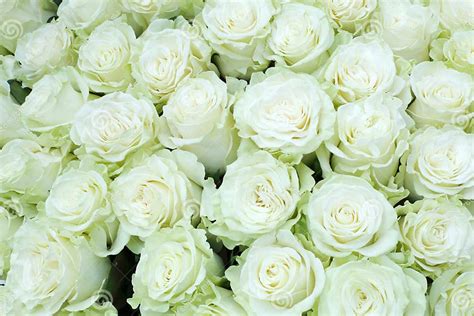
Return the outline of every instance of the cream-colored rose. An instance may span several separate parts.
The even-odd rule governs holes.
[[[59,20],[63,22],[68,28],[75,31],[80,36],[86,36],[96,27],[107,20],[115,18],[119,16],[121,12],[120,3],[116,0],[63,0],[59,6],[57,13]]]
[[[417,197],[434,198],[441,195],[459,195],[460,198],[467,199],[474,199],[474,134],[467,134],[460,129],[452,126],[445,126],[443,129],[437,129],[432,127],[419,131],[412,139],[410,143],[410,148],[402,162],[401,170],[405,173],[405,185],[413,197]]]
[[[107,162],[118,162],[124,160],[127,155],[146,144],[149,144],[155,140],[157,132],[157,124],[158,116],[156,110],[151,102],[145,99],[137,99],[129,94],[121,92],[115,92],[84,104],[78,112],[75,117],[70,134],[71,139],[74,143],[83,147],[85,153],[94,155]]]
[[[429,298],[430,310],[433,316],[469,316],[473,314],[474,310],[474,266],[471,264],[464,267],[452,269],[445,272],[436,279],[434,281],[430,289]]]
[[[203,166],[199,163],[194,155],[188,152],[179,150],[170,151],[166,150],[161,150],[130,170],[122,172],[111,184],[111,198],[113,209],[123,228],[129,234],[144,239],[153,233],[163,228],[172,227],[181,220],[191,222],[192,218],[198,216],[201,202],[202,183],[205,175]]]
[[[375,258],[358,260],[344,263],[334,262],[326,273],[327,279],[317,309],[319,315],[423,315],[427,309],[425,295],[427,288],[427,282],[423,275],[411,269],[403,269],[385,256]]]
[[[470,29],[474,28],[474,13],[472,1],[466,0],[434,0],[430,1],[430,5],[433,9],[437,11],[440,17],[441,25],[449,31],[453,32],[457,30]]]
[[[341,29],[351,32],[359,31],[364,24],[368,19],[377,6],[377,0],[324,0],[323,3],[328,15],[335,23]]]
[[[186,226],[177,226],[173,228],[166,228],[156,232],[147,239],[135,272],[132,278],[133,290],[133,297],[127,300],[134,309],[140,306],[141,315],[164,313],[179,304],[186,303],[206,280],[216,280],[222,273],[223,268],[221,260],[212,250],[206,239],[206,235],[204,230]]]
[[[394,204],[408,195],[408,191],[404,190],[396,177],[401,156],[408,150],[409,128],[413,127],[413,123],[399,99],[384,94],[376,94],[361,101],[345,104],[338,108],[337,112],[336,133],[325,145],[329,153],[322,149],[317,153],[323,173],[326,178],[332,172],[359,176],[367,180],[377,189],[384,193],[391,203]]]
[[[196,29],[188,24],[183,18],[178,17],[175,21],[159,19],[156,19],[141,36],[138,40],[132,55],[132,74],[137,82],[135,89],[138,94],[142,94],[152,99],[153,103],[164,104],[175,90],[180,82],[188,77],[196,75],[211,68],[210,62],[211,56],[211,49],[201,37]]]
[[[324,12],[314,6],[297,3],[288,3],[283,5],[280,13],[276,15],[272,23],[271,33],[267,40],[271,53],[268,59],[276,61],[277,65],[281,65],[287,67],[293,71],[311,73],[319,67],[323,59],[327,57],[327,51],[332,45],[334,38],[334,32]]]
[[[34,84],[31,93],[26,97],[25,101],[20,108],[22,118],[26,126],[38,136],[37,140],[41,145],[50,147],[62,145],[69,141],[69,131],[75,115],[83,105],[83,104],[94,97],[89,94],[87,84],[78,72],[73,67],[66,67],[55,73],[46,75]]]
[[[460,201],[453,199],[440,198],[436,200],[425,199],[417,201],[413,204],[406,204],[397,209],[398,213],[407,214],[399,222],[402,239],[403,250],[408,252],[424,274],[431,276],[438,275],[444,270],[470,261],[474,250],[474,217]]]
[[[325,274],[321,262],[314,254],[303,247],[288,229],[280,231],[263,236],[255,241],[241,256],[237,258],[238,265],[229,267],[225,274],[229,280],[236,299],[244,308],[248,315],[279,315],[298,316],[311,308],[320,294],[325,284]]]
[[[339,46],[330,58],[322,72],[322,77],[329,86],[329,94],[335,96],[333,101],[336,106],[360,100],[376,93],[387,93],[393,96],[399,97],[404,103],[404,105],[408,104],[411,98],[408,86],[404,79],[397,75],[397,69],[394,60],[392,51],[386,43],[379,39],[368,36],[363,36],[352,39],[349,43]]]
[[[59,173],[62,167],[64,155],[60,150],[54,149],[44,148],[35,142],[30,140],[15,139],[9,142],[0,150],[0,194],[5,195],[18,193],[31,203],[35,203],[47,197],[52,184]]]
[[[124,90],[132,83],[130,60],[131,54],[131,47],[135,41],[135,35],[133,29],[127,24],[119,20],[106,21],[95,29],[84,44],[82,44],[79,50],[78,61],[78,67],[84,75],[92,91],[109,93],[113,91]]]
[[[417,62],[429,60],[429,45],[438,29],[438,18],[434,11],[429,7],[425,7],[419,4],[413,3],[409,0],[401,0],[397,1],[387,0],[379,0],[379,16],[372,21],[374,29],[381,28],[381,34],[383,39],[390,47],[395,55]]]
[[[449,66],[461,72],[465,72],[471,75],[474,75],[474,56],[472,52],[474,49],[474,42],[472,39],[474,36],[474,30],[469,30],[467,31],[457,31],[453,33],[449,39],[442,38],[432,42],[432,47],[430,52],[430,56],[434,60],[444,61]]]
[[[22,81],[24,85],[30,86],[46,74],[61,67],[74,64],[76,58],[74,50],[72,45],[74,38],[73,32],[67,28],[65,24],[61,22],[51,22],[43,25],[33,31],[22,36],[19,40],[15,52],[15,58],[20,64],[19,77]]]
[[[456,125],[464,129],[474,117],[474,81],[471,76],[448,68],[442,62],[425,62],[415,66],[412,71],[410,78],[410,83],[414,94],[416,98],[413,103],[409,106],[408,111],[420,128],[429,125],[437,127],[441,127],[448,124]]]
[[[15,303],[20,305],[24,311],[21,315],[54,315],[62,306],[71,311],[82,310],[92,305],[97,298],[97,293],[105,282],[110,268],[109,259],[96,257],[84,243],[84,239],[71,240],[62,236],[44,223],[31,220],[22,225],[15,236],[11,258],[11,267],[6,279],[6,288],[11,294]]]
[[[261,1],[247,0],[238,1],[232,0],[211,0],[206,2],[201,13],[196,19],[195,23],[201,26],[203,34],[209,44],[218,55],[215,59],[221,73],[226,76],[230,76],[242,78],[249,78],[252,72],[264,70],[268,65],[268,61],[264,56],[265,42],[271,28],[270,23],[273,16],[279,11],[277,1],[271,0],[259,0]]]
[[[258,147],[269,151],[277,155],[282,154],[296,157],[294,161],[299,161],[302,155],[314,152],[323,142],[332,136],[335,119],[335,110],[328,95],[323,91],[315,78],[307,74],[297,74],[285,69],[273,68],[264,75],[260,74],[255,74],[245,91],[234,106],[234,115],[240,138],[252,140]]]
[[[213,174],[224,172],[226,166],[236,159],[236,152],[240,142],[234,124],[234,120],[230,108],[235,99],[232,89],[232,84],[243,86],[242,82],[232,82],[232,78],[227,78],[227,84],[220,80],[214,72],[204,72],[193,78],[188,79],[182,82],[163,108],[163,114],[160,118],[159,141],[168,148],[179,148],[194,153],[205,166],[208,173]]]
[[[366,181],[358,177],[346,175],[334,175],[328,179],[317,184],[304,211],[307,222],[307,227],[316,248],[325,255],[336,257],[344,257],[354,253],[369,257],[374,257],[388,253],[394,249],[399,239],[399,234],[397,224],[397,214],[384,195],[376,190]]]
[[[296,167],[291,166],[280,161],[265,151],[258,151],[253,153],[245,153],[239,156],[237,160],[228,166],[221,185],[216,189],[212,180],[208,180],[204,186],[201,210],[201,216],[209,232],[219,238],[227,248],[231,249],[238,245],[249,245],[256,239],[265,234],[281,228],[289,228],[298,220],[299,216],[296,206],[302,194],[307,191],[315,184],[311,176],[312,171],[302,164]]]

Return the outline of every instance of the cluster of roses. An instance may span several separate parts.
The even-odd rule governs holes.
[[[6,286],[0,287],[0,315],[116,315],[118,311],[111,302],[98,302],[110,283],[111,260],[127,250],[135,254],[136,266],[130,286],[134,292],[127,302],[144,315],[474,315],[474,2],[467,0],[68,0],[2,0],[0,4],[0,272]]]

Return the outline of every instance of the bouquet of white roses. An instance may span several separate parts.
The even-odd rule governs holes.
[[[474,315],[474,1],[465,0],[0,0],[0,315],[112,316],[116,315],[329,316],[349,315],[412,316]]]

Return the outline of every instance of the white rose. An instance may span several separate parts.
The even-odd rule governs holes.
[[[15,236],[11,258],[11,267],[6,279],[6,287],[10,292],[16,303],[21,304],[25,310],[24,314],[35,315],[52,315],[64,306],[71,311],[82,310],[93,304],[97,297],[96,293],[104,283],[110,269],[109,259],[96,257],[80,240],[72,241],[62,236],[42,223],[30,221],[23,224]]]
[[[234,115],[240,138],[252,140],[258,147],[274,153],[282,153],[288,155],[299,156],[313,152],[326,140],[332,136],[335,119],[335,111],[329,97],[320,87],[316,79],[308,74],[297,74],[285,69],[268,70],[265,76],[259,76],[255,75],[244,93],[235,104]]]
[[[474,301],[473,297],[474,293],[474,274],[473,270],[474,266],[472,264],[461,268],[452,269],[445,272],[433,282],[429,295],[429,302],[431,309],[432,315],[437,316],[468,316],[473,314],[474,310]]]
[[[432,48],[430,52],[431,59],[443,61],[449,66],[459,71],[474,75],[474,59],[472,52],[474,49],[474,41],[471,40],[474,36],[474,30],[467,31],[457,31],[453,33],[449,39],[440,39],[432,42]]]
[[[462,29],[470,29],[474,28],[474,13],[473,9],[472,2],[468,0],[434,0],[429,3],[438,13],[440,17],[440,21],[442,26],[451,32]]]
[[[44,75],[63,66],[72,65],[75,63],[75,53],[72,46],[74,36],[72,31],[66,28],[66,24],[59,22],[53,22],[44,24],[35,30],[22,36],[19,40],[15,52],[15,58],[20,64],[19,76],[22,80],[24,84],[30,86]]]
[[[448,124],[456,125],[464,128],[469,125],[469,121],[474,118],[473,108],[474,96],[474,81],[471,76],[448,68],[441,62],[425,62],[415,66],[412,71],[410,79],[412,90],[416,98],[407,110],[409,112],[419,127],[430,125],[438,127]]]
[[[326,52],[331,46],[334,39],[334,32],[324,12],[313,6],[296,3],[283,4],[280,14],[276,15],[272,23],[271,33],[267,41],[272,53],[268,58],[275,61],[279,65],[285,66],[292,70],[310,73],[314,71],[320,64],[323,58],[328,57]]]
[[[371,23],[379,23],[380,25],[382,38],[391,48],[394,54],[403,58],[417,62],[429,60],[428,48],[433,37],[438,29],[438,18],[434,11],[429,7],[411,3],[410,0],[404,0],[395,2],[390,0],[379,0],[380,15]],[[377,29],[376,24],[372,28]]]
[[[163,114],[160,118],[159,140],[165,146],[171,148],[179,148],[194,153],[205,166],[208,173],[213,174],[224,171],[226,166],[235,160],[239,141],[230,107],[236,98],[228,92],[228,88],[224,82],[220,80],[214,72],[204,72],[193,78],[188,79],[182,82],[163,108]],[[209,148],[214,148],[210,152]]]
[[[176,310],[176,315],[185,315],[208,316],[226,316],[230,315],[235,316],[246,316],[247,314],[240,304],[235,301],[234,294],[233,292],[224,288],[214,285],[210,280],[201,284],[200,290],[191,300],[191,301],[178,306]]]
[[[283,230],[266,235],[256,240],[241,256],[237,258],[238,266],[231,266],[226,272],[226,276],[229,280],[236,299],[246,310],[249,315],[299,315],[312,308],[325,283],[325,273],[320,260],[312,253],[304,248],[292,234],[289,230]]]
[[[411,205],[407,203],[397,209],[399,213],[407,213],[403,219],[399,222],[402,239],[403,249],[409,252],[418,266],[421,267],[421,272],[428,275],[438,275],[447,268],[462,264],[470,260],[474,249],[474,241],[472,237],[474,234],[474,217],[460,201],[441,198],[437,200],[420,200]]]
[[[407,191],[400,187],[395,178],[398,170],[399,160],[408,149],[409,128],[414,124],[406,113],[401,101],[391,96],[377,94],[358,102],[345,104],[337,109],[336,135],[325,143],[331,155],[329,155],[323,151],[319,151],[318,155],[324,175],[328,176],[333,169],[336,173],[355,175],[363,178],[372,183],[374,187],[384,193],[390,201],[394,204],[408,195]]]
[[[270,32],[270,23],[273,17],[279,10],[276,1],[270,0],[262,0],[258,1],[250,0],[235,1],[223,0],[206,1],[201,13],[196,19],[196,23],[202,26],[203,35],[217,54],[216,62],[222,74],[229,76],[246,78],[250,77],[251,73],[265,69],[269,63],[264,56],[265,42],[267,37]]]
[[[411,269],[403,269],[387,258],[383,256],[375,258],[352,261],[339,265],[333,264],[326,272],[326,284],[322,293],[317,310],[319,315],[424,315],[426,308],[425,294],[427,287],[427,281],[421,274]]]
[[[111,198],[113,209],[123,228],[129,234],[144,239],[161,228],[172,227],[179,221],[183,219],[190,222],[192,218],[199,214],[201,200],[202,184],[204,180],[204,169],[193,154],[179,150],[170,151],[162,150],[151,156],[141,163],[117,177],[111,185]]]
[[[57,178],[53,184],[48,197],[45,202],[45,213],[52,221],[58,221],[61,229],[68,230],[74,232],[80,232],[84,231],[88,228],[96,221],[102,220],[108,217],[112,213],[108,199],[108,194],[107,183],[103,177],[104,171],[98,168],[97,171],[92,168],[90,170],[77,168],[73,168],[63,173]]]
[[[59,72],[46,75],[34,84],[31,92],[26,98],[20,109],[23,121],[28,128],[39,135],[38,142],[46,146],[58,146],[68,139],[70,126],[73,121],[75,115],[82,106],[89,98],[89,91],[86,83],[73,67],[62,68]]]
[[[323,2],[328,15],[336,24],[340,28],[352,32],[358,31],[368,19],[377,6],[377,0],[324,0]]]
[[[301,164],[297,169],[278,160],[265,151],[242,154],[236,161],[228,166],[221,185],[217,190],[212,181],[208,180],[205,184],[202,198],[201,215],[210,233],[219,237],[227,248],[231,249],[238,245],[249,245],[258,237],[282,227],[289,228],[298,220],[299,216],[296,211],[296,206],[301,194],[311,188],[315,181],[311,177],[312,171]]]
[[[460,129],[448,125],[441,129],[430,127],[414,135],[411,141],[409,150],[402,162],[402,172],[405,171],[405,185],[409,190],[413,197],[421,197],[433,198],[443,194],[452,195],[458,195],[464,199],[474,199],[474,134],[466,134]],[[404,166],[406,161],[406,169]]]
[[[177,226],[173,228],[165,228],[155,233],[147,238],[135,273],[132,278],[133,290],[133,297],[127,300],[134,309],[140,305],[140,311],[143,316],[149,313],[165,313],[171,308],[178,304],[187,302],[205,280],[215,278],[223,272],[222,264],[219,257],[215,255],[207,242],[204,230]]]
[[[204,0],[121,0],[122,7],[123,11],[128,12],[133,19],[127,22],[133,25],[135,22],[140,29],[146,29],[146,28],[152,20],[158,17],[167,19],[176,17],[180,15],[188,19],[193,19],[202,9],[204,5]]]
[[[336,257],[344,257],[354,253],[369,257],[375,257],[389,252],[395,248],[399,238],[397,223],[397,213],[383,195],[372,187],[364,180],[355,176],[343,175],[334,175],[328,179],[317,184],[308,203],[305,207],[305,213],[307,221],[307,227],[316,248],[325,255]]]
[[[157,124],[158,116],[156,110],[148,100],[144,99],[137,99],[129,94],[119,92],[108,94],[96,100],[90,101],[83,105],[75,117],[70,134],[71,139],[75,144],[83,146],[86,153],[95,155],[107,162],[118,162],[124,160],[127,155],[131,152],[154,140],[157,133]]]
[[[62,168],[62,164],[64,155],[59,150],[43,148],[34,141],[17,139],[9,142],[0,150],[0,194],[10,194],[19,193],[30,202],[35,203],[47,197],[49,189]]]
[[[381,40],[368,37],[357,37],[346,44],[339,46],[330,58],[322,72],[323,78],[330,87],[331,93],[335,94],[334,102],[336,106],[362,99],[378,92],[385,93],[395,96],[400,96],[404,104],[408,104],[411,98],[407,84],[401,77],[397,76],[397,71],[392,51],[388,45]]]
[[[10,212],[10,211],[2,206],[0,206],[0,227],[2,227],[0,234],[0,277],[4,279],[10,267],[10,256],[12,249],[12,244],[13,236],[23,223],[23,219],[19,216]]]
[[[84,44],[82,44],[79,50],[78,61],[78,67],[82,72],[87,80],[92,91],[99,92],[111,92],[125,89],[130,85],[132,81],[130,61],[131,53],[131,47],[135,41],[135,35],[133,29],[127,24],[119,20],[106,21],[95,29]]]
[[[21,107],[13,99],[10,95],[0,95],[0,147],[4,146],[7,143],[12,140],[20,138],[27,139],[34,139],[34,135],[29,130],[25,124],[21,112]]]
[[[137,82],[136,88],[139,93],[149,97],[156,103],[160,104],[165,103],[181,81],[188,77],[196,75],[210,68],[211,49],[207,44],[199,35],[196,30],[192,27],[181,17],[174,21],[168,20],[157,19],[149,26],[147,30],[138,40],[132,55],[132,74]]]
[[[14,52],[17,44],[17,41],[22,35],[35,30],[43,24],[46,23],[49,18],[55,15],[56,6],[50,0],[0,0],[0,26],[0,49],[3,45],[9,52]]]
[[[102,165],[97,165],[87,159],[80,162],[76,161],[71,162],[66,169],[55,181],[45,202],[38,204],[38,209],[47,216],[48,222],[59,230],[65,235],[72,236],[83,236],[95,254],[102,257],[120,252],[125,246],[129,239],[128,234],[121,228],[112,211],[108,187],[109,180],[107,176],[107,168]]]
[[[115,0],[63,0],[59,6],[57,13],[59,20],[63,22],[68,28],[75,31],[79,36],[85,36],[91,32],[94,28],[107,20],[115,18],[120,15],[121,10],[119,1]]]

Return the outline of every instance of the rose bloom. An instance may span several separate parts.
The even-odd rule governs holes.
[[[323,142],[332,136],[335,119],[335,111],[328,95],[323,91],[314,77],[306,74],[299,74],[283,69],[274,68],[267,71],[265,75],[261,74],[255,74],[244,92],[235,105],[234,114],[240,137],[252,140],[258,147],[269,151],[277,155],[281,154],[294,158],[289,160],[299,161],[302,155],[314,152]]]
[[[410,148],[406,155],[402,158],[402,165],[401,170],[405,176],[405,185],[409,190],[413,197],[419,197],[434,198],[441,195],[459,195],[460,198],[467,199],[474,199],[474,135],[465,133],[461,129],[450,126],[446,126],[441,129],[437,129],[432,127],[420,131],[412,137],[410,144]]]
[[[133,309],[139,306],[141,314],[154,313],[164,313],[176,305],[187,302],[195,292],[199,291],[199,287],[207,279],[215,279],[222,274],[222,264],[219,257],[214,254],[207,241],[204,230],[186,226],[177,226],[173,228],[166,228],[156,232],[146,239],[136,270],[132,278],[133,290],[133,297],[127,300]]]
[[[358,31],[365,23],[376,8],[377,6],[377,0],[324,0],[323,3],[328,16],[333,20],[337,27],[350,32]]]
[[[64,304],[69,312],[82,310],[92,305],[97,298],[98,292],[105,281],[110,269],[109,259],[96,257],[80,238],[73,241],[63,236],[43,223],[34,221],[27,221],[18,231],[15,236],[11,258],[11,267],[6,280],[6,289],[11,293],[15,303],[21,306],[20,310],[24,310],[23,315],[34,314],[50,315],[55,314]],[[19,310],[14,308],[15,313]]]
[[[218,55],[216,58],[216,63],[221,73],[226,76],[230,76],[242,78],[249,78],[253,72],[260,71],[266,68],[269,62],[264,56],[265,41],[270,32],[270,22],[272,18],[278,11],[278,7],[275,1],[269,0],[254,1],[252,0],[232,1],[226,0],[213,0],[206,1],[201,14],[196,17],[195,22],[202,30],[203,35],[211,47]]]
[[[421,5],[412,3],[408,0],[404,0],[395,2],[390,0],[379,0],[379,16],[373,20],[373,24],[380,23],[382,39],[392,48],[394,54],[403,58],[417,62],[429,60],[429,46],[438,28],[438,18],[434,11],[429,7],[425,7]],[[379,25],[374,25],[375,30]]]
[[[311,73],[319,67],[323,59],[327,57],[327,51],[333,43],[334,37],[334,32],[329,21],[323,11],[313,6],[296,3],[287,3],[282,6],[280,13],[276,15],[272,23],[272,29],[267,41],[269,47],[272,53],[268,58],[271,60],[275,60],[277,64],[288,68],[294,71]]]
[[[311,252],[305,249],[292,234],[289,230],[281,230],[258,238],[254,243],[237,258],[238,265],[229,267],[225,274],[229,280],[236,299],[245,309],[248,315],[300,315],[311,308],[320,294],[325,284],[325,273],[320,260]]]
[[[221,185],[217,190],[212,180],[207,180],[204,186],[201,211],[201,216],[210,233],[220,238],[226,247],[231,249],[238,245],[249,245],[260,236],[280,228],[289,228],[297,221],[296,206],[301,194],[311,188],[315,181],[311,177],[312,171],[302,165],[296,168],[286,164],[275,158],[270,154],[264,151],[258,151],[253,153],[242,154],[236,161],[228,166]]]
[[[79,48],[78,63],[78,67],[82,72],[92,91],[106,93],[121,90],[125,90],[132,82],[130,61],[131,53],[131,48],[135,41],[135,35],[131,26],[119,20],[106,21],[95,29],[84,44]]]
[[[327,270],[326,284],[321,295],[317,309],[319,315],[424,315],[426,304],[425,294],[427,287],[427,282],[424,276],[412,269],[400,267],[385,256],[351,261],[334,262]]]
[[[445,62],[448,66],[461,72],[465,72],[471,75],[474,75],[474,57],[471,55],[474,48],[474,41],[471,40],[474,35],[474,30],[468,30],[466,31],[457,31],[453,33],[449,39],[441,38],[432,42],[431,45],[430,56],[433,60]]]
[[[17,193],[21,195],[22,200],[32,203],[36,203],[46,198],[55,179],[61,171],[64,161],[64,154],[59,149],[49,148],[44,148],[35,142],[30,140],[15,139],[9,142],[0,149],[0,194],[7,197],[13,196]]]
[[[430,311],[436,316],[449,316],[460,315],[465,316],[472,315],[474,308],[474,301],[472,298],[474,291],[474,266],[470,264],[465,266],[448,270],[435,279],[431,287],[429,294],[429,299]]]
[[[44,75],[67,65],[74,65],[76,59],[76,55],[73,48],[73,44],[74,36],[72,31],[68,29],[64,23],[54,21],[50,23],[44,24],[35,30],[22,36],[19,40],[15,52],[15,59],[20,63],[20,67],[18,75],[22,80],[23,84],[30,87]]]
[[[115,0],[63,0],[59,6],[57,13],[59,20],[66,24],[68,28],[75,31],[75,33],[82,37],[87,37],[94,28],[107,20],[118,17],[121,13],[119,1]]]
[[[161,143],[170,149],[179,148],[194,153],[205,166],[209,174],[223,173],[227,165],[236,160],[237,150],[240,143],[232,114],[230,108],[236,99],[236,95],[242,91],[244,83],[227,77],[227,85],[213,72],[203,72],[195,77],[186,79],[177,87],[176,91],[170,98],[168,102],[163,108],[163,114],[159,119],[159,132],[158,137]],[[212,152],[208,148],[213,148]]]
[[[166,227],[173,227],[178,221],[186,221],[190,223],[192,219],[197,216],[200,208],[202,187],[204,179],[204,168],[193,154],[185,151],[179,150],[170,151],[166,150],[160,150],[129,170],[125,170],[111,183],[111,199],[114,212],[118,218],[123,229],[129,234],[144,239],[156,231]]]
[[[409,129],[413,126],[413,122],[407,114],[401,100],[397,98],[382,94],[376,94],[360,101],[345,104],[338,108],[335,129],[335,135],[317,152],[324,177],[328,176],[333,172],[359,176],[370,182],[376,189],[380,191],[394,204],[408,195],[408,191],[401,186],[402,182],[397,179],[397,174],[400,158],[408,149]]]
[[[392,51],[390,47],[382,40],[368,36],[360,36],[353,39],[348,43],[338,47],[331,56],[321,72],[322,78],[329,85],[328,90],[330,94],[334,96],[333,102],[337,106],[347,103],[357,101],[365,98],[377,93],[386,93],[390,95],[398,97],[402,100],[404,105],[408,104],[411,99],[410,92],[406,81],[397,75],[397,70]]]
[[[316,248],[325,255],[336,257],[344,257],[354,253],[369,257],[375,257],[389,252],[395,248],[399,238],[397,223],[397,215],[394,209],[382,194],[376,190],[366,181],[358,177],[346,175],[334,175],[326,180],[317,184],[304,210],[307,222],[307,227]]]
[[[446,67],[442,62],[425,62],[416,65],[412,71],[410,79],[412,90],[416,98],[413,103],[409,106],[408,111],[420,128],[429,125],[437,127],[441,127],[448,124],[456,125],[462,128],[466,128],[469,122],[474,116],[472,112],[474,99],[474,93],[473,91],[474,81],[471,76]]]
[[[407,214],[399,222],[402,239],[403,249],[407,251],[412,257],[409,261],[413,260],[421,268],[421,272],[427,275],[434,276],[438,275],[445,269],[468,262],[472,257],[472,253],[474,249],[474,241],[472,237],[474,234],[474,217],[464,205],[459,200],[453,199],[439,198],[435,200],[427,199],[417,201],[413,204],[406,203],[405,205],[397,209],[398,213]]]
[[[145,99],[137,99],[129,94],[121,92],[115,92],[104,96],[98,99],[88,102],[81,107],[74,119],[70,133],[71,140],[78,145],[83,146],[85,153],[97,156],[100,159],[107,162],[120,162],[131,152],[154,140],[157,132],[157,124],[158,116],[156,110],[151,102]]]
[[[212,50],[201,37],[198,30],[192,26],[182,17],[178,17],[175,21],[170,20],[156,19],[138,39],[132,50],[131,64],[132,68],[132,75],[136,81],[134,89],[136,93],[151,99],[156,104],[163,105],[175,91],[180,82],[189,77],[197,75],[201,72],[215,68],[210,62]]]

